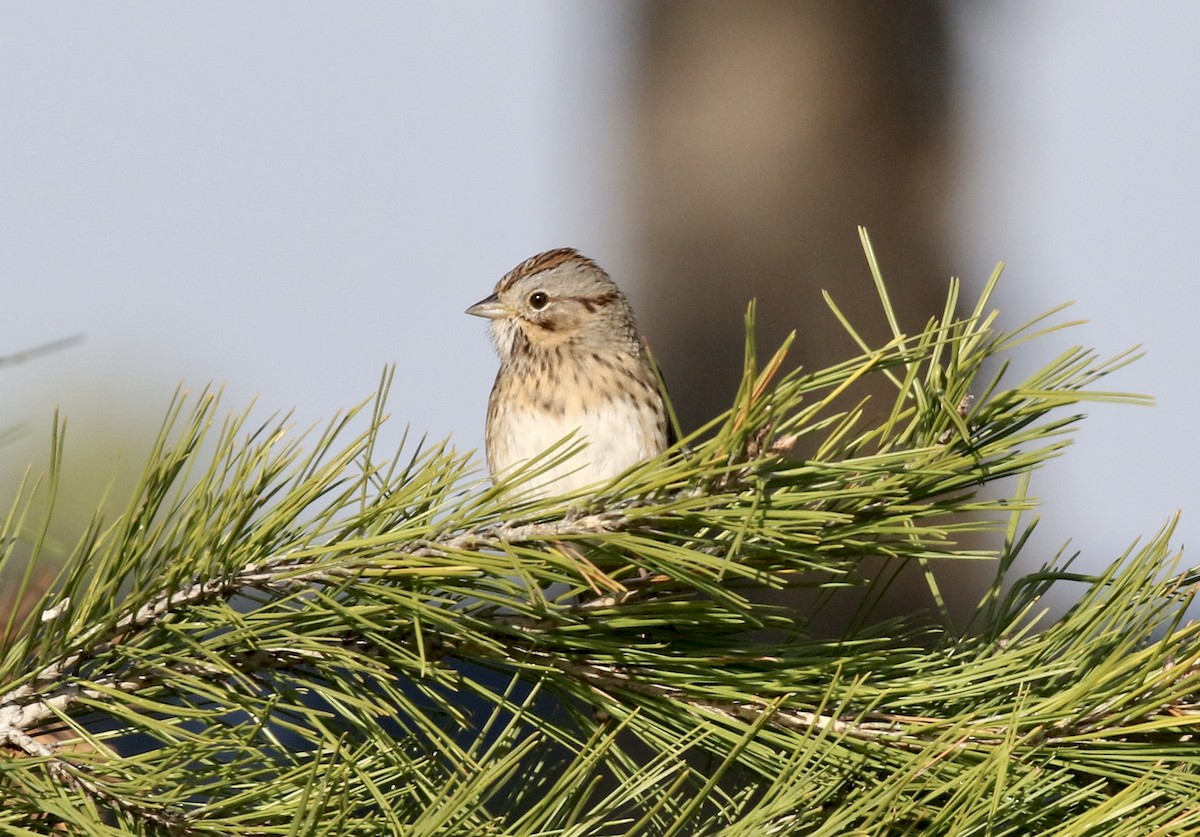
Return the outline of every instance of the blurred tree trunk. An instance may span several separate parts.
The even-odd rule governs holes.
[[[815,369],[847,356],[853,345],[821,302],[820,290],[830,290],[855,322],[874,326],[869,336],[877,341],[887,332],[854,228],[859,223],[869,228],[906,329],[916,330],[940,310],[950,269],[944,249],[947,192],[953,173],[947,42],[941,3],[833,0],[724,2],[669,1],[643,4],[643,69],[640,79],[635,167],[643,264],[644,325],[665,368],[685,427],[697,425],[728,401],[740,376],[741,314],[749,297],[759,298],[762,345],[773,346],[792,328],[801,327],[792,360]]]
[[[853,354],[856,347],[823,303],[820,292],[827,289],[874,346],[889,335],[854,226],[868,227],[904,330],[914,333],[941,310],[951,269],[946,252],[948,198],[955,173],[955,144],[950,74],[952,57],[943,5],[933,0],[751,0],[747,2],[667,1],[641,4],[641,71],[639,75],[634,169],[642,265],[643,326],[667,377],[685,431],[694,428],[728,403],[740,378],[744,306],[752,296],[759,300],[759,338],[764,351],[772,350],[794,328],[800,329],[789,362],[816,370]],[[902,581],[879,614],[928,607],[926,585],[913,574],[912,584]],[[963,579],[944,579],[952,589]]]

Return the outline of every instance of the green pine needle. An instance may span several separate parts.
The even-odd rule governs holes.
[[[7,618],[0,655],[0,830],[6,833],[241,835],[402,834],[638,835],[879,834],[1200,834],[1200,751],[1191,740],[1200,721],[1200,629],[1184,617],[1200,578],[1170,546],[1173,523],[1093,576],[1073,572],[1061,558],[1020,579],[1011,572],[1034,524],[1031,473],[1063,452],[1086,401],[1149,402],[1096,385],[1137,357],[1070,348],[1021,381],[1010,381],[1007,354],[1065,326],[1043,318],[1006,334],[988,305],[998,271],[969,315],[958,318],[960,285],[951,283],[943,315],[918,332],[903,333],[864,233],[864,244],[893,339],[872,348],[829,301],[862,353],[824,371],[787,368],[787,342],[762,363],[753,340],[754,307],[748,309],[744,379],[731,409],[666,453],[591,491],[536,501],[510,490],[579,450],[568,437],[505,486],[491,486],[473,455],[423,440],[392,453],[379,444],[391,371],[373,399],[304,434],[282,416],[255,427],[248,412],[225,415],[218,393],[176,394],[135,494],[119,514],[97,517],[67,556],[55,556],[44,536],[61,463],[62,427],[56,426],[49,479],[27,482],[5,516],[0,568],[18,599],[37,596],[27,619]],[[997,576],[964,630],[952,629],[938,576],[946,562],[993,560]],[[871,609],[902,566],[917,565],[941,617],[878,618]],[[814,634],[813,611],[860,608],[844,636]],[[867,377],[888,382],[891,403],[850,402],[843,395]],[[1060,618],[1046,621],[1047,597],[1063,588],[1078,602]],[[62,571],[47,591],[35,594],[35,572],[61,559]],[[778,589],[804,595],[813,613],[779,606]],[[595,592],[599,572],[613,585]]]

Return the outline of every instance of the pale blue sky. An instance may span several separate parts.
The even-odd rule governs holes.
[[[966,128],[963,188],[953,215],[959,228],[956,249],[963,273],[983,275],[997,259],[1008,264],[998,302],[1015,324],[1067,300],[1076,302],[1063,318],[1086,318],[1090,324],[1046,344],[1048,348],[1081,343],[1110,355],[1140,343],[1149,355],[1100,386],[1153,394],[1159,405],[1151,409],[1105,406],[1090,407],[1074,448],[1035,479],[1034,490],[1047,499],[1038,541],[1049,549],[1070,537],[1092,566],[1115,558],[1135,536],[1152,534],[1178,508],[1185,513],[1175,542],[1186,546],[1200,529],[1200,325],[1200,279],[1194,250],[1200,227],[1200,6],[1186,0],[965,3],[957,20],[963,68],[961,103]],[[1038,361],[1054,357],[1041,348]]]
[[[398,362],[397,389],[417,396],[394,403],[398,418],[437,436],[452,434],[467,448],[478,444],[494,362],[483,322],[462,315],[509,267],[536,251],[568,243],[621,258],[615,171],[621,134],[611,117],[627,72],[620,5],[579,6],[551,3],[117,3],[8,6],[0,33],[0,236],[6,300],[0,312],[0,355],[78,332],[83,344],[0,375],[5,421],[26,421],[42,447],[50,411],[59,403],[75,424],[74,439],[140,410],[155,423],[178,380],[196,388],[214,379],[227,385],[227,405],[238,410],[257,394],[263,411],[296,408],[305,424],[361,399],[374,388],[384,364]]]
[[[137,421],[153,431],[176,383],[225,382],[231,410],[257,396],[263,413],[294,408],[305,425],[369,394],[384,364],[398,362],[396,421],[470,448],[481,442],[484,403],[496,365],[482,323],[461,314],[510,266],[541,248],[571,244],[604,262],[637,298],[635,237],[628,228],[621,158],[628,140],[632,5],[523,2],[502,3],[24,3],[7,5],[0,37],[0,239],[5,300],[0,309],[0,355],[78,332],[82,345],[0,373],[3,424],[25,422],[29,442],[0,449],[0,464],[11,470],[45,451],[51,411],[60,404],[72,423],[69,455],[135,438]],[[962,68],[963,176],[952,232],[958,274],[980,281],[1000,258],[1010,263],[1000,299],[1013,323],[1069,298],[1092,324],[1072,338],[1114,352],[1141,341],[1151,356],[1111,385],[1155,394],[1155,410],[1096,408],[1068,458],[1050,466],[1034,487],[1050,497],[1043,541],[1070,537],[1100,562],[1183,507],[1185,541],[1200,514],[1198,291],[1192,248],[1200,226],[1200,57],[1200,6],[1183,1],[952,3]]]

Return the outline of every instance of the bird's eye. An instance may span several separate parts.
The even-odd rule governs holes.
[[[549,297],[544,291],[535,291],[530,295],[528,300],[531,307],[536,310],[541,310],[549,303]]]

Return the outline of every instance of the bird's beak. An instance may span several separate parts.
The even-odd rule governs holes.
[[[478,302],[466,309],[465,313],[489,319],[496,319],[511,315],[510,309],[500,302],[496,294],[493,294]]]

